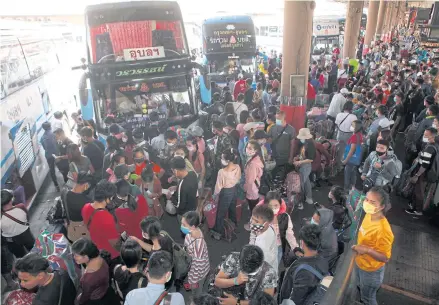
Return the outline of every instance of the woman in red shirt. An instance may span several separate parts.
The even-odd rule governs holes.
[[[95,243],[99,250],[107,250],[111,255],[112,259],[119,257],[120,253],[116,248],[116,244],[120,239],[120,235],[116,227],[116,222],[114,217],[106,208],[114,197],[116,192],[116,186],[108,181],[102,180],[96,185],[94,197],[94,202],[84,205],[81,212],[84,224],[86,225],[89,231],[91,240]]]
[[[142,219],[148,215],[148,206],[145,197],[141,194],[135,197],[131,194],[131,185],[125,180],[120,180],[115,183],[117,189],[116,194],[114,201],[118,206],[115,211],[115,215],[118,223],[118,229],[120,233],[126,232],[130,236],[134,236],[138,238],[142,238],[142,233],[139,225]]]

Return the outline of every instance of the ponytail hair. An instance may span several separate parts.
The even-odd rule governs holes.
[[[228,148],[222,152],[222,156],[223,155],[225,160],[231,162],[236,163],[238,155],[238,151],[236,149],[232,148]]]

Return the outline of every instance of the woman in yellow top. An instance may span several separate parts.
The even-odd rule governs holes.
[[[384,215],[386,208],[390,206],[389,197],[388,193],[381,187],[375,186],[367,193],[363,203],[363,208],[366,214],[359,230],[357,244],[351,248],[358,254],[355,259],[356,263],[356,272],[357,282],[360,288],[360,294],[362,303],[366,305],[377,305],[376,297],[376,293],[383,281],[384,275],[384,267],[391,257],[391,253],[394,236],[389,223]]]

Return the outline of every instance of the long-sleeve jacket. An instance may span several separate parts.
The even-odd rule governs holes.
[[[387,156],[383,160],[378,156],[374,150],[369,155],[365,161],[362,174],[370,178],[375,170],[377,174],[376,182],[375,180],[375,185],[380,186],[386,185],[387,183],[392,182],[393,178],[400,174],[397,168],[396,161],[396,156],[392,152],[388,152]],[[379,162],[383,165],[379,169],[374,168],[374,163]]]
[[[263,172],[264,165],[263,165],[262,161],[259,156],[255,156],[255,157],[248,161],[245,167],[245,179],[244,190],[246,194],[246,199],[254,200],[259,198],[259,187],[261,183],[261,179]]]

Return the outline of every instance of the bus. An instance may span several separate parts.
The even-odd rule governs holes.
[[[156,131],[158,122],[165,119],[170,126],[177,126],[185,127],[196,120],[198,111],[191,59],[185,32],[183,20],[179,5],[176,1],[137,1],[134,2],[109,3],[87,6],[85,10],[86,39],[88,64],[83,66],[86,71],[80,83],[80,96],[83,119],[94,119],[102,140],[108,133],[109,122],[116,122],[128,131],[137,128],[143,129],[145,134]]]
[[[42,123],[51,120],[55,111],[65,111],[66,118],[75,106],[75,89],[70,85],[72,77],[68,64],[69,50],[75,49],[71,41],[65,38],[69,31],[66,27],[38,24],[16,21],[0,21],[1,86],[0,97],[0,119],[1,145],[0,155],[1,161],[1,184],[4,188],[6,183],[19,181],[23,187],[29,206],[44,181],[49,169],[40,142],[43,132]]]
[[[223,17],[215,17],[204,20],[202,24],[202,56],[203,54],[202,65],[206,68],[209,81],[214,81],[219,84],[225,84],[227,76],[235,80],[240,72],[247,78],[253,78],[255,71],[256,40],[254,23],[250,16],[225,16]]]

